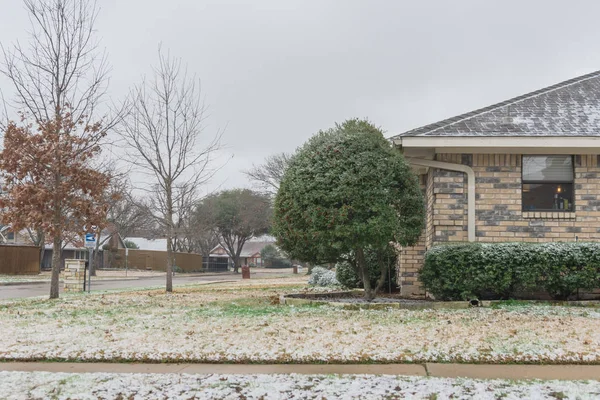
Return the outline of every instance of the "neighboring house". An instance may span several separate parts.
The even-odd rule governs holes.
[[[403,133],[392,138],[419,176],[426,199],[426,227],[417,246],[402,249],[399,260],[398,279],[402,294],[420,296],[424,294],[417,279],[426,250],[437,244],[465,241],[494,242],[514,241],[533,242],[568,241],[598,241],[600,237],[600,109],[600,71],[598,71],[497,104]]]
[[[167,256],[167,239],[163,238],[149,239],[141,237],[130,237],[126,239],[136,244],[139,249],[131,249],[119,252],[121,260],[119,264],[121,268],[127,264],[129,268],[148,269],[162,271],[166,270]],[[207,257],[194,253],[185,253],[175,252],[175,264],[178,270],[185,272],[198,272],[202,271],[209,272],[228,271],[227,257],[212,255]]]
[[[139,250],[167,251],[167,242],[166,238],[149,239],[141,237],[128,237],[127,240],[137,245]]]
[[[26,229],[16,232],[7,225],[2,225],[0,228],[0,244],[26,245],[32,245],[32,241],[30,236]]]
[[[98,259],[99,264],[97,268],[109,267],[104,263],[108,263],[107,257],[104,257],[105,247],[116,250],[125,248],[125,243],[121,236],[117,233],[109,229],[102,230],[100,237],[100,242],[105,244],[98,249],[101,254],[97,259]],[[61,255],[62,266],[64,267],[64,263],[66,259],[80,259],[87,260],[89,256],[89,249],[84,246],[83,238],[69,240],[64,245]],[[42,269],[51,269],[52,262],[53,248],[53,244],[46,244],[42,264]]]
[[[273,241],[247,241],[244,245],[240,254],[241,261],[242,265],[249,265],[262,266],[264,265],[263,261],[261,257],[261,252],[264,247],[270,244],[273,245],[276,243]],[[211,256],[224,256],[228,255],[226,250],[220,244],[211,251]],[[232,261],[230,257],[229,262],[232,265]]]

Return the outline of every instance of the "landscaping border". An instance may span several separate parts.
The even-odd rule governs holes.
[[[353,303],[330,301],[324,300],[321,298],[332,298],[351,295],[358,293],[362,293],[362,290],[353,290],[333,292],[286,294],[280,296],[280,304],[293,306],[310,305],[328,305],[345,309],[355,310],[358,309],[370,309],[374,310],[391,309],[422,310],[420,309],[466,309],[474,307],[467,301],[445,301],[423,300],[414,300],[410,302],[366,303]],[[516,300],[519,304],[530,305],[566,306],[575,307],[581,307],[600,308],[600,300],[573,300],[569,301],[547,300]],[[480,302],[480,307],[490,307],[496,305],[501,305],[510,302],[506,300],[485,300]]]

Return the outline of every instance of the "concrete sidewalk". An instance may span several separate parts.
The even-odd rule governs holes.
[[[479,379],[502,379],[523,380],[530,379],[553,380],[600,380],[600,365],[515,365],[463,364],[439,364],[433,363],[419,364],[255,364],[151,364],[135,363],[131,364],[121,363],[55,363],[33,362],[0,362],[0,371],[35,371],[85,373],[95,372],[118,373],[177,373],[200,374],[344,374],[405,375],[455,378],[459,377]]]

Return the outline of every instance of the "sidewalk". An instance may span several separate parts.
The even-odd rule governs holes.
[[[438,364],[434,363],[420,364],[352,364],[344,365],[326,364],[166,364],[84,363],[0,362],[0,371],[36,371],[82,373],[100,372],[113,373],[175,373],[198,374],[355,374],[424,376],[446,378],[499,379],[524,380],[532,379],[551,380],[600,380],[600,365],[515,365],[463,364]]]

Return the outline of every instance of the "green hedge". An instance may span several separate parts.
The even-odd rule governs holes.
[[[515,298],[519,291],[544,289],[552,298],[563,300],[575,294],[578,289],[589,290],[600,287],[600,243],[465,243],[435,246],[426,253],[424,265],[419,275],[419,279],[427,290],[440,300],[463,300],[474,297],[479,298],[504,299]]]

